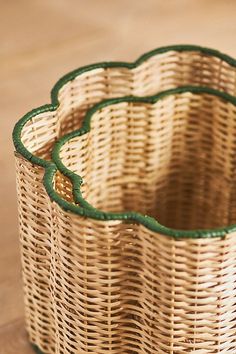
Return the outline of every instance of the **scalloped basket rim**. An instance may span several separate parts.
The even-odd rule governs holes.
[[[208,48],[192,45],[175,45],[159,48],[151,51],[143,55],[133,63],[123,62],[105,62],[89,65],[75,70],[62,77],[55,85],[51,92],[51,103],[44,105],[32,110],[22,117],[16,124],[13,131],[13,140],[16,151],[26,159],[32,163],[45,168],[45,172],[43,182],[50,199],[58,204],[63,210],[86,217],[99,220],[124,220],[129,223],[138,223],[143,225],[152,231],[176,238],[201,238],[224,237],[228,234],[236,231],[236,224],[225,227],[212,229],[186,230],[178,230],[169,228],[162,225],[154,218],[136,212],[112,213],[103,212],[96,209],[83,199],[80,190],[80,186],[82,182],[81,177],[68,170],[62,163],[58,155],[59,150],[61,145],[72,136],[80,135],[86,133],[89,129],[89,122],[93,113],[97,110],[107,105],[128,101],[137,102],[152,102],[171,94],[176,93],[190,92],[195,93],[206,93],[218,96],[230,102],[236,106],[236,97],[220,91],[205,87],[189,86],[181,87],[165,91],[153,96],[145,97],[137,97],[131,96],[116,98],[105,100],[95,105],[87,112],[82,128],[64,136],[55,143],[52,156],[53,162],[41,159],[29,152],[21,140],[21,133],[24,126],[30,119],[41,113],[52,111],[56,111],[59,106],[58,94],[60,89],[68,82],[74,79],[85,72],[99,68],[124,67],[131,69],[135,68],[152,56],[170,51],[200,51],[210,56],[214,56],[226,62],[236,68],[236,60],[231,57],[216,50]],[[73,186],[73,190],[75,201],[80,203],[82,207],[68,202],[60,197],[53,187],[53,180],[54,176],[58,170],[71,179]]]

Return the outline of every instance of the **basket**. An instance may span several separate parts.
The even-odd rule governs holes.
[[[212,50],[190,46],[177,46],[159,49],[145,55],[134,64],[120,63],[96,64],[71,73],[58,82],[52,92],[52,103],[30,112],[16,124],[13,136],[16,150],[17,182],[27,332],[36,350],[51,354],[72,353],[120,354],[125,353],[234,353],[236,345],[235,282],[236,265],[235,224],[236,201],[235,188],[235,126],[236,122],[235,75],[235,60]],[[151,96],[146,98],[122,96]]]

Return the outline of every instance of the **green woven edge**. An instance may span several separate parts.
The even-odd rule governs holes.
[[[176,237],[206,237],[223,236],[227,232],[236,230],[236,224],[228,227],[211,230],[195,230],[191,231],[170,229],[160,224],[154,218],[135,212],[118,213],[104,212],[95,208],[84,199],[81,193],[80,187],[83,182],[82,178],[67,168],[60,159],[60,151],[63,145],[71,139],[85,134],[89,132],[91,120],[95,112],[107,106],[125,102],[131,102],[148,103],[153,104],[159,100],[167,96],[189,92],[196,94],[206,93],[215,96],[217,96],[236,106],[236,98],[223,92],[209,88],[189,86],[182,87],[168,90],[153,96],[147,97],[136,97],[132,96],[120,98],[110,99],[106,100],[95,105],[87,112],[82,126],[80,129],[66,135],[59,139],[55,144],[52,153],[52,159],[60,172],[71,180],[73,185],[73,194],[75,202],[81,205],[81,207],[75,205],[76,210],[74,212],[80,215],[82,206],[83,214],[85,216],[101,220],[131,220],[142,224],[153,231]],[[48,190],[52,181],[48,178],[45,178],[45,184]]]
[[[191,45],[177,45],[175,46],[162,47],[145,54],[133,63],[119,62],[105,62],[86,66],[69,73],[59,80],[53,88],[51,94],[51,103],[37,108],[31,111],[21,118],[15,126],[13,132],[13,141],[17,152],[34,164],[41,166],[45,168],[44,185],[49,196],[53,200],[64,210],[80,215],[99,220],[125,220],[128,222],[134,222],[141,223],[149,229],[153,231],[177,238],[200,238],[223,237],[228,233],[236,231],[236,224],[227,227],[205,230],[190,230],[192,231],[170,229],[158,223],[154,218],[134,212],[120,213],[104,213],[94,208],[83,199],[80,190],[82,179],[61,165],[61,161],[57,157],[57,152],[64,138],[55,144],[55,148],[53,154],[53,159],[64,173],[73,181],[73,192],[75,197],[84,207],[80,207],[63,200],[53,188],[53,178],[57,170],[56,164],[39,158],[31,154],[25,147],[21,140],[21,132],[25,124],[33,117],[43,112],[54,111],[59,107],[58,94],[59,90],[68,82],[85,72],[98,68],[125,67],[130,69],[135,68],[152,56],[170,51],[200,51],[210,56],[214,56],[226,62],[236,68],[236,60],[215,50],[207,48]],[[140,98],[128,97],[108,100],[98,104],[88,112],[86,121],[83,126],[79,131],[80,135],[87,132],[89,117],[93,114],[95,110],[105,106],[105,105],[118,103],[127,100],[143,102],[151,102],[161,98],[168,94],[179,93],[187,91],[197,93],[203,92],[218,96],[230,102],[236,106],[236,98],[225,93],[213,89],[187,86],[183,88],[173,89],[149,98]],[[78,134],[78,131],[68,135]]]
[[[31,344],[32,347],[36,354],[46,354],[40,350],[39,347],[34,344]]]

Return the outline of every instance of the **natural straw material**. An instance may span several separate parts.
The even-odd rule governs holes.
[[[233,227],[216,231],[190,234],[185,230],[183,234],[197,239],[182,238],[180,232],[177,239],[166,235],[165,227],[157,231],[141,222],[128,220],[96,220],[93,208],[85,204],[82,208],[75,204],[72,194],[71,175],[61,174],[50,160],[51,151],[56,139],[81,127],[84,116],[90,107],[103,99],[133,94],[140,96],[155,94],[159,91],[185,85],[202,85],[235,95],[235,60],[215,51],[191,46],[176,46],[156,50],[143,56],[135,64],[117,63],[105,63],[86,67],[69,74],[57,83],[52,92],[52,104],[41,107],[27,114],[17,125],[14,132],[16,151],[18,197],[27,329],[31,340],[42,351],[49,354],[80,353],[112,354],[137,353],[235,353],[235,251]],[[108,135],[102,144],[103,137],[93,140],[94,147],[98,146],[102,154],[93,155],[95,166],[87,167],[86,157],[76,150],[77,158],[91,171],[86,175],[77,167],[73,171],[81,174],[86,184],[82,186],[83,196],[94,206],[106,212],[123,212],[131,209],[157,217],[164,225],[189,229],[193,228],[227,226],[234,222],[234,180],[233,170],[235,150],[235,106],[231,98],[205,92],[180,94],[172,92],[170,96],[158,102],[163,115],[159,115],[161,143],[154,138],[149,127],[150,136],[146,135],[140,118],[149,117],[152,125],[154,120],[153,113],[158,114],[156,104],[125,103],[121,110],[129,122],[127,130],[131,136],[129,143],[134,156],[127,163],[129,176],[121,188],[113,164],[107,164],[108,157],[111,153]],[[138,176],[147,172],[152,176],[151,181],[157,182],[155,163],[151,155],[160,143],[164,144],[163,156],[159,150],[159,162],[165,163],[164,151],[168,151],[169,165],[163,165],[163,169],[177,171],[177,185],[173,174],[167,175],[169,185],[164,181],[152,186],[145,182],[145,188],[135,188],[136,158],[150,157],[148,163],[138,165]],[[201,176],[202,186],[196,178],[185,185],[181,181],[183,167],[190,164],[191,157]],[[75,159],[71,150],[69,160],[62,145],[62,161],[71,170],[70,159],[74,164]],[[96,167],[98,177],[104,177],[103,162],[109,167],[110,179],[96,180]],[[182,133],[184,137],[183,143],[170,134],[170,142],[165,134],[172,130],[177,136]],[[149,138],[153,145],[149,150],[143,138]],[[176,117],[180,124],[171,124],[171,113]],[[133,125],[132,116],[140,122],[140,126]],[[112,178],[119,184],[114,193]],[[43,185],[43,176],[46,168],[47,172],[45,179],[46,192]],[[145,191],[150,201],[142,203]],[[199,134],[203,134],[201,144],[196,143]],[[102,108],[109,118],[113,117],[112,113]],[[108,123],[107,132],[116,128]],[[193,172],[189,167],[186,182]],[[163,209],[158,207],[159,198],[156,192],[160,193],[160,201]],[[212,145],[216,138],[216,156]],[[151,218],[145,217],[150,227]],[[180,164],[174,167],[176,157]],[[126,141],[121,128],[122,141]],[[176,141],[176,145],[170,146],[171,141]],[[198,207],[206,211],[208,218]],[[140,139],[141,147],[135,141]],[[198,197],[197,188],[202,191]],[[190,194],[193,200],[186,200]]]
[[[223,235],[227,232],[236,231],[236,188],[235,184],[236,146],[236,98],[212,89],[197,87],[183,87],[166,91],[148,98],[131,97],[108,100],[94,106],[87,114],[81,129],[62,137],[54,146],[53,160],[60,171],[67,179],[61,178],[55,189],[62,196],[68,189],[68,179],[72,181],[74,199],[79,206],[71,211],[85,216],[103,220],[130,220],[142,223],[151,230],[176,237],[207,237]],[[48,186],[50,181],[46,180]]]

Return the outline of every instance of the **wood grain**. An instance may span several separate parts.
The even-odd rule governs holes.
[[[236,33],[236,23],[235,18],[236,4],[235,0],[172,0],[168,1],[156,0],[139,1],[135,0],[117,0],[112,1],[102,0],[84,1],[80,0],[16,0],[6,1],[0,0],[1,9],[0,34],[0,142],[1,149],[0,156],[1,179],[0,196],[1,200],[0,211],[0,354],[27,354],[31,352],[24,329],[22,287],[20,273],[20,260],[18,242],[14,163],[11,131],[16,121],[26,112],[36,106],[49,102],[49,93],[52,86],[58,78],[70,70],[85,64],[105,60],[133,60],[142,53],[157,46],[180,43],[190,43],[213,47],[232,55],[236,55],[235,37]]]

